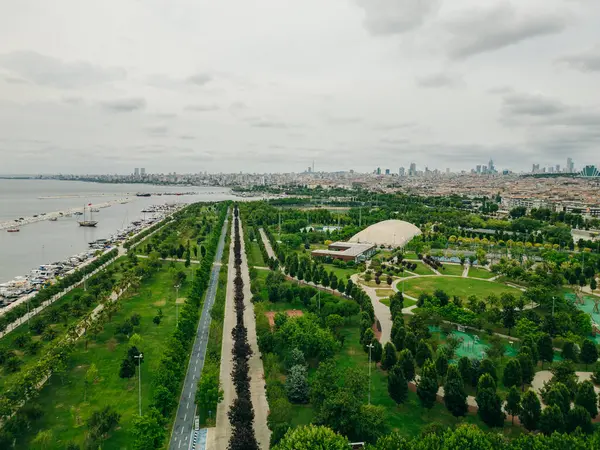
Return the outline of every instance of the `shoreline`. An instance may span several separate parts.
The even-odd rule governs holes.
[[[83,212],[84,207],[78,207],[76,208],[70,208],[65,210],[46,213],[37,217],[30,216],[18,221],[13,220],[0,222],[0,230],[4,230],[10,228],[20,228],[23,226],[47,220],[54,218],[58,219],[69,216],[76,212]],[[130,198],[124,198],[126,199],[113,200],[106,202],[92,205],[93,208],[107,208],[117,204],[123,204],[132,202],[134,200]]]

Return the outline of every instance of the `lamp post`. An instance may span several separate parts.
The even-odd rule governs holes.
[[[143,357],[143,353],[139,353],[139,354],[134,356],[134,358],[138,360],[138,371],[139,375],[138,382],[139,387],[138,392],[139,414],[140,416],[142,415],[141,408],[141,361]]]
[[[369,368],[368,375],[369,379],[368,398],[368,403],[370,406],[371,396],[371,351],[374,347],[372,343],[370,343],[366,346],[369,348]]]

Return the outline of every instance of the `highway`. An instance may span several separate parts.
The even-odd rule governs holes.
[[[174,450],[188,450],[191,445],[191,439],[195,416],[195,396],[198,382],[203,368],[211,320],[210,313],[216,295],[218,280],[228,223],[229,213],[225,220],[216,253],[209,284],[189,362],[187,371],[170,440],[169,449]]]

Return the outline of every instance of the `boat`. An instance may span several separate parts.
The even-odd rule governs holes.
[[[90,211],[90,220],[86,220],[86,216],[85,214],[86,208],[84,205],[83,218],[85,220],[79,221],[78,222],[79,226],[84,227],[96,227],[96,226],[98,222],[92,220],[92,211]],[[91,203],[90,205],[87,206],[91,206]]]
[[[8,232],[12,233],[14,232],[18,232],[21,230],[17,228],[8,228],[7,231]]]
[[[100,212],[100,209],[96,208],[94,208],[89,210],[92,212]]]
[[[152,195],[149,193],[136,193],[136,196],[139,197],[149,197]]]
[[[52,217],[48,220],[53,221],[57,221],[57,217]]]

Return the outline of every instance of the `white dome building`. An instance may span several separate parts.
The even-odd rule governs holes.
[[[348,242],[361,243],[370,243],[378,246],[383,245],[387,247],[402,247],[415,237],[422,234],[420,229],[414,225],[408,222],[400,220],[387,220],[372,225],[363,230],[352,237]]]

